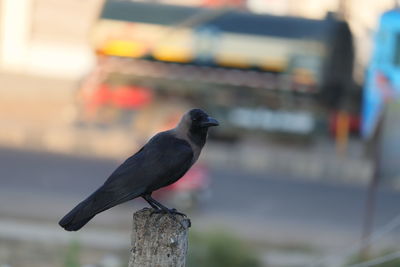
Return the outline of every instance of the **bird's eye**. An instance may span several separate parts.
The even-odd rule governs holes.
[[[191,120],[195,121],[199,121],[200,119],[200,117],[195,117]]]

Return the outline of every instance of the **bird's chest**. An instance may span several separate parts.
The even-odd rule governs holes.
[[[193,154],[192,165],[197,161],[200,155],[201,149],[193,149],[193,148],[192,146]]]

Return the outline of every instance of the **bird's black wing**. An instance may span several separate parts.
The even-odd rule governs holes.
[[[193,152],[190,146],[186,141],[177,138],[168,132],[162,132],[153,137],[144,147],[135,154],[129,158],[114,171],[102,186],[65,216],[64,224],[71,225],[79,225],[78,222],[83,222],[91,218],[95,215],[114,206],[147,193],[151,192],[174,182],[186,173],[186,171],[192,166]]]
[[[128,191],[133,189],[145,187],[147,189],[157,187],[154,183],[159,184],[163,184],[171,182],[171,180],[178,179],[191,167],[193,158],[193,152],[191,147],[185,140],[179,139],[167,131],[160,133],[155,136],[140,150],[135,154],[129,158],[113,172],[104,184],[105,186],[114,188],[124,186]]]
[[[177,138],[167,132],[162,132],[153,137],[141,150],[129,158],[114,171],[103,185],[96,193],[96,198],[100,209],[109,208],[125,201],[139,196],[145,193],[149,193],[162,187],[174,182],[186,173],[186,171],[192,166],[193,152],[190,146],[186,141]]]

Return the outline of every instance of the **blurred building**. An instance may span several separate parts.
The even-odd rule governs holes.
[[[2,70],[20,72],[50,76],[75,78],[91,68],[93,59],[91,55],[87,37],[93,22],[97,17],[102,0],[94,0],[81,1],[76,0],[0,0],[0,65]]]
[[[98,16],[103,0],[89,0],[85,1],[73,0],[0,0],[0,69],[51,76],[66,77],[78,77],[89,70],[94,62],[88,43],[88,36],[93,22]],[[161,0],[157,1],[145,1],[171,4],[248,9],[253,12],[321,19],[325,16],[328,11],[341,12],[345,18],[350,24],[356,39],[357,51],[357,65],[361,66],[357,72],[359,81],[361,79],[362,69],[367,64],[371,46],[371,38],[381,13],[394,6],[395,0],[385,0],[379,1],[369,0],[365,1],[357,0],[326,0],[322,1],[316,0],[211,0]]]

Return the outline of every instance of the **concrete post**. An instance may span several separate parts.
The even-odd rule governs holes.
[[[186,257],[188,245],[188,229],[190,226],[190,220],[180,215],[156,214],[151,214],[152,209],[143,209],[133,214],[132,246],[129,263],[129,267],[182,267],[186,266]]]

